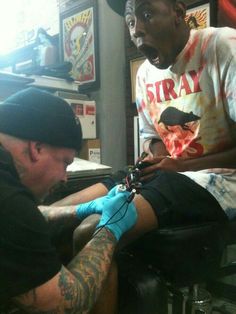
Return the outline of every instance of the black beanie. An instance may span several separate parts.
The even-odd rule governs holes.
[[[80,151],[82,140],[82,134],[80,122],[76,118],[73,111],[67,102],[61,98],[50,93],[36,88],[31,87],[14,94],[5,100],[0,106],[0,132],[23,139],[37,141],[58,147],[71,148]]]
[[[108,5],[110,6],[112,10],[119,14],[119,15],[124,16],[125,9],[125,5],[127,0],[107,0]]]

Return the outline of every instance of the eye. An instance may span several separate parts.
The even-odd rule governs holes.
[[[129,28],[133,28],[135,24],[135,22],[134,18],[130,17],[127,17],[126,19],[126,23],[128,27]]]
[[[150,12],[148,11],[143,11],[143,18],[148,21],[150,20],[152,16]]]

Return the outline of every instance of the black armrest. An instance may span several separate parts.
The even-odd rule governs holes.
[[[133,254],[137,255],[155,268],[159,269],[166,279],[177,284],[183,285],[192,282],[200,282],[215,276],[219,270],[221,260],[224,249],[226,245],[225,226],[222,226],[217,223],[207,223],[205,224],[155,230],[143,236],[127,248]]]

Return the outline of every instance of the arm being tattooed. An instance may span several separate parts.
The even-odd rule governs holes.
[[[70,206],[38,206],[39,209],[42,214],[47,221],[48,222],[62,221],[65,219],[69,219],[73,220],[77,219],[78,220],[76,213],[76,206],[72,206],[74,205]]]
[[[97,299],[97,298],[108,273],[115,247],[117,242],[114,236],[109,231],[104,228],[99,232],[71,262],[68,266],[68,268],[62,267],[60,272],[53,278],[44,284],[18,297],[14,298],[15,302],[27,312],[32,313],[87,313],[92,307]]]

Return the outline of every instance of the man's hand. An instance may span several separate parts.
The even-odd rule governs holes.
[[[182,172],[186,171],[183,159],[171,158],[163,142],[159,139],[152,139],[146,141],[146,146],[144,150],[146,154],[147,155],[143,158],[142,156],[139,160],[140,164],[139,170],[140,168],[141,174],[141,181],[145,180],[152,177],[157,170],[166,170],[178,172]],[[141,167],[143,163],[144,167]]]
[[[104,227],[110,230],[118,241],[122,235],[124,233],[130,229],[136,222],[137,218],[137,212],[135,206],[133,202],[129,202],[130,192],[125,191],[118,193],[112,197],[103,204],[103,211],[101,219],[97,227],[98,228]]]
[[[160,170],[166,170],[178,172],[183,172],[187,170],[184,167],[184,163],[182,159],[172,158],[168,156],[161,156],[152,158],[149,156],[142,160],[143,164],[144,163],[150,164],[141,170],[142,179],[140,180],[144,180],[149,178],[154,175],[155,171]]]
[[[102,214],[103,208],[105,203],[114,196],[118,193],[118,186],[115,186],[114,188],[110,190],[108,194],[104,196],[91,201],[86,203],[80,204],[76,206],[76,214],[78,218],[82,220],[89,216],[89,215],[96,214]]]

